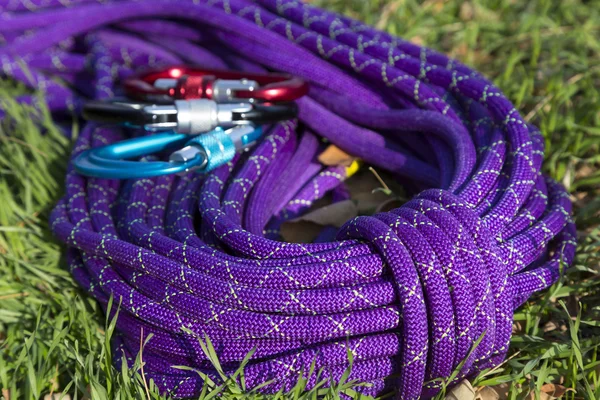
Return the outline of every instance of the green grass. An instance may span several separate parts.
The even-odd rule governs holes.
[[[580,242],[575,264],[561,281],[517,310],[510,357],[501,367],[483,373],[472,382],[475,387],[493,386],[508,399],[541,398],[540,391],[545,383],[556,383],[568,389],[564,399],[600,399],[600,196],[600,93],[600,1],[544,1],[498,0],[465,2],[441,1],[321,0],[314,3],[348,14],[416,42],[441,50],[473,66],[494,80],[516,104],[526,118],[540,126],[546,138],[546,172],[565,184],[572,194]],[[102,314],[97,304],[81,292],[70,277],[63,256],[63,247],[53,240],[46,223],[49,211],[62,192],[65,161],[71,144],[53,125],[47,113],[16,105],[8,100],[22,89],[8,82],[1,82],[0,91],[8,116],[0,125],[0,354],[0,396],[6,399],[39,399],[51,393],[68,393],[74,398],[159,398],[149,381],[145,384],[141,373],[113,367],[108,342],[114,326]],[[318,389],[306,393],[301,379],[296,389],[279,397],[292,398],[337,398],[340,392],[352,393],[353,382],[336,383],[333,389]],[[246,393],[231,379],[222,384],[212,383],[204,398],[222,395],[228,398],[262,397],[254,393]]]

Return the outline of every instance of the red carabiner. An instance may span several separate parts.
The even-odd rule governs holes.
[[[154,100],[167,97],[174,99],[189,99],[206,98],[221,101],[238,101],[244,99],[253,99],[260,102],[287,102],[296,100],[308,93],[308,84],[300,78],[287,74],[278,73],[260,74],[231,71],[202,69],[198,67],[178,66],[167,67],[169,68],[151,70],[136,74],[126,79],[123,83],[124,88],[128,96],[140,100]]]

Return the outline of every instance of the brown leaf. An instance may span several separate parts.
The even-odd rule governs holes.
[[[553,383],[546,383],[545,385],[541,387],[540,392],[545,393],[550,396],[554,399],[559,399],[565,395],[569,390],[573,390],[574,389],[567,388],[562,385],[558,385]]]
[[[478,390],[476,399],[479,400],[501,400],[500,395],[493,387],[485,386],[487,387],[483,387]]]
[[[521,333],[525,330],[521,321],[515,321],[513,322],[512,331],[513,335]]]
[[[510,385],[506,383],[503,383],[498,385],[490,386],[483,387],[478,389],[478,395],[477,400],[508,400],[508,394],[510,387]]]
[[[331,204],[328,203],[331,201],[330,195],[316,201],[308,212],[290,221],[285,222],[281,227],[280,232],[283,240],[292,243],[311,243],[319,234],[323,230],[323,226],[330,226],[341,227],[345,222],[358,215],[358,210],[355,202],[350,200],[346,200]]]
[[[387,212],[392,210],[398,208],[404,204],[405,202],[398,198],[392,198],[387,200],[386,200],[379,204],[376,209],[375,211],[376,213],[383,212]]]
[[[10,400],[10,393],[8,389],[3,388],[1,391],[2,397],[5,400]]]
[[[69,394],[65,393],[54,393],[52,394],[48,394],[44,396],[44,400],[71,400],[71,396]]]
[[[324,226],[331,226],[340,227],[349,220],[357,216],[358,214],[358,209],[355,203],[351,200],[345,200],[322,207],[309,212],[289,222],[298,222],[303,221],[312,222]]]
[[[459,17],[464,21],[469,21],[473,19],[475,12],[475,10],[473,6],[470,2],[465,2],[461,4],[459,13]]]
[[[463,380],[457,385],[452,389],[448,395],[446,395],[445,400],[476,400],[476,391],[468,380]]]
[[[468,52],[468,46],[464,43],[462,43],[459,45],[451,51],[451,55],[455,58],[465,58]]]
[[[571,318],[573,318],[578,315],[580,306],[579,299],[576,295],[572,295],[567,298],[566,303],[567,311],[568,311]]]
[[[590,175],[594,172],[594,168],[587,164],[582,164],[576,171],[576,179],[579,179],[584,178]]]
[[[553,321],[548,321],[543,327],[543,328],[544,333],[552,332],[560,327],[558,324]]]
[[[424,44],[424,39],[420,36],[416,36],[409,38],[409,41],[414,44],[421,46]]]
[[[356,202],[359,214],[372,214],[376,212],[380,205],[390,200],[390,196],[387,195],[381,192],[365,192],[354,195],[353,198]]]
[[[345,152],[338,147],[334,145],[329,145],[318,157],[318,161],[323,164],[329,166],[335,166],[339,165],[346,166],[350,166],[356,158]]]
[[[568,391],[572,390],[561,385],[552,383],[548,383],[543,385],[540,389],[540,400],[552,400],[561,398]],[[531,393],[533,399],[535,399],[535,393]]]
[[[314,223],[303,221],[299,222],[287,222],[283,223],[280,229],[280,233],[284,241],[291,243],[311,243],[316,238],[323,228],[323,227]]]

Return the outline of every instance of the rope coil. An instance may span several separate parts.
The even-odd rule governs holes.
[[[73,277],[105,307],[111,295],[122,301],[115,346],[130,359],[137,355],[141,332],[154,335],[144,349],[145,372],[166,394],[186,398],[200,393],[203,384],[197,373],[171,367],[184,364],[219,379],[197,340],[208,334],[227,372],[234,370],[250,350],[256,349],[244,373],[248,388],[276,379],[261,390],[269,393],[294,386],[300,372],[308,370],[314,359],[324,378],[340,378],[347,367],[349,350],[355,359],[350,377],[372,385],[360,389],[371,396],[393,389],[403,400],[432,396],[440,390],[439,378],[447,378],[465,358],[458,380],[499,364],[507,354],[514,310],[535,292],[550,286],[575,256],[575,232],[568,195],[560,185],[541,174],[543,139],[537,128],[526,123],[497,87],[464,65],[350,19],[292,0],[227,0],[188,2],[158,0],[128,1],[100,4],[90,1],[1,1],[0,32],[8,41],[0,50],[3,71],[13,78],[46,90],[49,106],[58,120],[67,109],[81,107],[79,93],[97,99],[110,98],[117,89],[115,83],[141,66],[193,62],[207,68],[235,68],[251,72],[280,71],[299,76],[311,83],[310,95],[298,101],[300,120],[276,124],[251,154],[245,154],[208,175],[170,176],[124,182],[84,178],[69,169],[65,196],[52,212],[51,223],[56,236],[68,245],[68,258]],[[331,241],[308,244],[285,243],[272,238],[282,222],[306,211],[313,202],[334,189],[338,199],[348,198],[342,183],[347,175],[342,167],[323,167],[314,160],[322,147],[319,136],[373,165],[393,172],[416,196],[397,210],[350,220]],[[73,154],[123,138],[123,131],[87,124],[79,135]],[[70,87],[49,79],[60,76]]]

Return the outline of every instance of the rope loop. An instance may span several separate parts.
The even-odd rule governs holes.
[[[576,239],[569,197],[564,188],[541,172],[544,138],[537,128],[527,123],[502,92],[477,72],[459,62],[346,17],[294,0],[197,0],[129,0],[114,2],[47,0],[0,0],[2,13],[0,63],[3,73],[31,88],[44,90],[52,117],[69,132],[73,110],[79,111],[84,101],[119,96],[119,83],[141,68],[194,63],[209,69],[233,69],[252,73],[285,72],[310,83],[310,93],[298,101],[298,119],[266,127],[263,139],[252,149],[205,175],[194,174],[123,181],[81,177],[69,165],[64,196],[49,218],[54,234],[67,245],[68,265],[75,280],[106,309],[111,295],[121,303],[114,344],[118,364],[123,356],[133,365],[142,335],[154,335],[144,349],[145,373],[164,393],[176,398],[197,397],[204,386],[198,370],[215,381],[222,379],[198,343],[209,335],[226,373],[234,373],[248,352],[255,350],[244,372],[247,387],[271,393],[290,388],[314,365],[321,379],[340,379],[348,368],[348,351],[354,360],[349,378],[368,384],[358,390],[373,397],[394,390],[399,399],[431,398],[459,364],[465,362],[456,380],[499,365],[507,355],[514,309],[557,280],[574,258]],[[316,160],[328,142],[397,178],[413,198],[396,210],[351,220],[339,230],[326,226],[313,243],[286,243],[279,235],[282,225],[330,194],[333,202],[349,200],[344,166],[324,166]],[[72,158],[90,148],[112,143],[130,135],[130,129],[87,123],[77,137]],[[36,104],[34,95],[18,98],[21,103]],[[316,374],[308,379],[309,388],[317,384]],[[178,369],[173,365],[184,365],[198,371]]]

